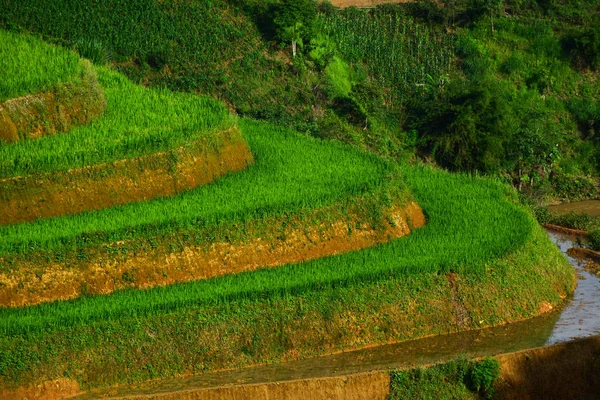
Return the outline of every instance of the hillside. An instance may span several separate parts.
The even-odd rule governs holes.
[[[299,2],[288,11],[298,21],[298,55],[293,57],[285,24],[291,24],[285,3],[236,0],[212,2],[210,13],[202,2],[111,1],[109,5],[61,0],[48,10],[31,1],[8,1],[2,7],[0,26],[33,30],[73,48],[99,63],[109,62],[140,84],[203,93],[222,99],[239,115],[285,125],[312,136],[339,139],[389,157],[418,157],[452,170],[477,171],[501,177],[539,202],[595,196],[598,171],[596,141],[599,119],[597,65],[599,3],[565,0],[549,3],[535,0],[499,2],[497,8],[489,9],[480,1],[457,1],[447,5],[427,1],[383,6],[363,12],[351,7],[340,12],[325,2],[317,7],[309,1]]]
[[[40,42],[74,65],[68,72],[13,96],[47,90],[88,70],[107,103],[103,114],[60,133],[0,144],[0,228],[0,398],[48,382],[68,382],[67,387],[85,389],[310,357],[352,349],[514,322],[539,315],[560,305],[574,288],[574,272],[522,203],[516,188],[533,193],[547,183],[553,196],[561,195],[554,179],[569,183],[588,175],[593,189],[593,151],[583,158],[574,154],[594,141],[574,128],[570,102],[584,101],[597,88],[592,64],[581,70],[556,53],[559,33],[534,8],[523,8],[523,18],[495,18],[492,32],[487,12],[477,16],[463,8],[450,24],[448,10],[429,2],[344,11],[311,2],[198,1],[110,0],[106,2],[59,0],[43,7],[34,0],[7,1],[0,5],[0,34]],[[549,145],[561,154],[537,154],[539,141],[553,139],[552,132],[562,140]],[[546,67],[556,73],[545,88],[531,77]],[[568,23],[579,29],[587,26],[581,13]],[[523,68],[508,68],[518,58]],[[15,44],[8,51],[22,53]]]

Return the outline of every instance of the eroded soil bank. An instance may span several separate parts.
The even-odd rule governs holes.
[[[4,225],[106,208],[119,205],[173,195],[208,183],[227,173],[244,169],[253,163],[253,157],[238,128],[236,127],[216,134],[209,145],[206,138],[184,147],[165,152],[62,172],[44,174],[4,179],[0,181],[0,225]]]
[[[349,214],[348,218],[321,225],[293,224],[286,218],[272,218],[267,222],[272,232],[238,241],[214,242],[196,246],[187,246],[179,251],[166,252],[161,249],[118,257],[99,254],[89,257],[75,266],[69,262],[37,262],[0,273],[0,305],[10,307],[36,304],[49,301],[72,299],[84,294],[107,294],[123,288],[147,288],[214,277],[310,260],[374,246],[409,234],[412,229],[425,225],[425,218],[421,209],[415,202],[383,210],[383,226],[373,227],[363,216]]]
[[[386,371],[374,371],[353,373],[342,375],[334,370],[328,371],[332,374],[326,378],[316,377],[274,381],[275,368],[260,367],[249,371],[245,376],[233,373],[235,380],[219,381],[218,374],[213,374],[213,381],[206,379],[182,378],[177,381],[159,382],[84,394],[73,397],[79,400],[98,398],[123,399],[183,399],[206,400],[233,398],[237,400],[298,399],[386,399],[390,392],[390,377]],[[495,399],[597,399],[600,392],[600,374],[596,373],[600,365],[600,334],[589,338],[495,356],[501,363],[501,374],[495,386]],[[308,376],[325,371],[318,367],[313,372],[307,366],[295,365],[297,376]],[[405,359],[405,364],[393,367],[408,368],[413,367],[423,360],[415,360],[415,364],[406,364],[407,355],[398,354],[400,359]],[[285,368],[282,375],[292,376],[289,369]],[[323,364],[333,367],[327,357]],[[448,361],[442,353],[442,358],[437,361]],[[255,383],[245,383],[254,379]],[[385,366],[390,366],[388,359]],[[480,344],[474,342],[475,348]],[[259,383],[262,378],[267,381]],[[411,350],[403,346],[403,350]],[[419,346],[418,340],[414,345]]]

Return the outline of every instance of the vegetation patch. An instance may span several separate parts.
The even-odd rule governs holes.
[[[0,60],[0,79],[3,83],[0,87],[0,100],[14,96],[0,104],[0,145],[28,139],[33,139],[70,131],[74,126],[86,124],[103,113],[106,107],[104,93],[98,82],[97,75],[88,61],[79,59],[74,53],[47,44],[30,36],[0,31]]]
[[[293,132],[263,124],[241,120],[240,126],[255,158],[253,166],[240,173],[225,177],[211,185],[200,187],[171,198],[131,204],[90,213],[1,227],[0,254],[31,254],[38,251],[59,253],[66,250],[136,238],[148,239],[154,236],[172,233],[188,233],[191,239],[196,232],[206,227],[222,225],[231,222],[244,222],[271,216],[321,208],[351,197],[371,194],[375,204],[408,197],[405,185],[392,174],[393,166],[379,158],[336,143],[307,138]]]
[[[486,358],[479,361],[472,361],[465,359],[460,359],[446,363],[425,368],[412,369],[407,371],[399,370],[391,372],[389,400],[404,399],[469,399],[492,398],[494,391],[494,385],[500,375],[500,362],[492,358]]]
[[[97,67],[99,82],[105,90],[107,101],[107,108],[104,115],[88,124],[73,129],[69,135],[58,135],[35,141],[25,141],[0,147],[0,178],[7,178],[51,172],[63,171],[161,152],[168,151],[211,136],[215,133],[232,127],[235,123],[224,104],[216,100],[187,94],[179,94],[164,90],[151,90],[134,84],[122,75],[106,68]]]
[[[0,306],[22,306],[57,300],[75,298],[81,295],[106,294],[125,288],[147,288],[232,274],[268,267],[275,267],[368,248],[408,234],[414,229],[423,226],[425,222],[422,211],[415,202],[406,205],[401,202],[395,206],[380,211],[380,221],[374,222],[373,215],[358,212],[362,201],[356,200],[350,204],[344,203],[302,215],[274,217],[247,223],[242,226],[219,226],[217,231],[209,229],[198,233],[205,242],[193,245],[183,245],[186,241],[183,235],[171,235],[165,238],[153,238],[141,248],[136,248],[136,241],[123,241],[85,250],[78,250],[59,259],[49,259],[37,255],[12,265],[6,273],[0,273]]]
[[[0,102],[30,94],[48,91],[61,84],[77,78],[83,71],[83,67],[77,54],[57,46],[51,45],[31,35],[18,34],[0,30]]]

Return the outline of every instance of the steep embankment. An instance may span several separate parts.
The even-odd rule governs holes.
[[[89,62],[78,58],[76,54],[61,48],[47,44],[31,36],[21,35],[0,30],[0,146],[27,139],[35,139],[53,134],[69,132],[73,127],[86,124],[103,114],[106,107],[104,93],[98,82],[97,75]]]

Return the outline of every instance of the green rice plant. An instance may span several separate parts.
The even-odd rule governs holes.
[[[82,68],[79,58],[76,54],[60,47],[48,44],[33,36],[13,33],[0,30],[0,102],[29,94],[46,91],[61,83],[69,81],[79,76]]]
[[[174,232],[194,232],[204,228],[230,222],[238,222],[324,207],[342,199],[379,190],[386,181],[391,169],[390,165],[377,157],[347,147],[335,142],[327,142],[302,136],[292,131],[250,121],[242,120],[240,125],[256,162],[246,170],[223,178],[216,182],[173,197],[71,216],[0,227],[0,255],[11,253],[30,253],[34,251],[55,251],[101,243],[118,241],[142,236],[146,237]],[[106,133],[97,133],[92,128],[105,125],[100,122],[84,129],[91,134],[88,147],[80,148],[82,162],[94,156],[92,144],[99,143],[98,147],[110,142],[108,138],[112,124],[106,124]],[[147,131],[151,135],[152,127],[128,131],[136,150]],[[115,109],[114,114],[130,124],[126,109],[123,116]],[[189,114],[181,113],[182,122],[189,118]],[[117,136],[114,141],[129,139]],[[59,157],[70,157],[57,151]],[[167,123],[176,124],[175,117]],[[141,118],[136,113],[129,118]],[[41,156],[36,162],[46,161]],[[80,132],[69,134],[75,137]],[[50,149],[45,154],[50,158]],[[195,105],[204,104],[200,100]],[[166,133],[174,135],[169,129]]]
[[[209,98],[190,94],[174,93],[167,90],[152,90],[134,84],[122,75],[107,68],[97,67],[99,80],[104,89],[107,101],[107,108],[104,115],[87,125],[74,128],[68,135],[56,135],[33,141],[24,141],[7,146],[0,147],[0,179],[33,174],[61,171],[169,150],[211,135],[216,132],[230,127],[234,124],[234,120],[223,103]]]
[[[72,301],[58,302],[23,308],[0,310],[0,335],[23,335],[43,331],[68,329],[106,319],[141,318],[145,315],[157,315],[184,310],[200,310],[217,305],[235,304],[239,300],[265,298],[377,281],[390,277],[426,273],[446,273],[452,271],[474,275],[486,274],[488,263],[520,248],[531,236],[534,222],[531,216],[518,205],[514,191],[498,181],[464,174],[451,174],[426,167],[405,167],[401,170],[409,186],[424,209],[429,223],[407,236],[373,248],[292,265],[147,290],[124,290],[105,296],[83,297]],[[278,135],[276,131],[269,132],[267,125],[248,122],[245,131],[260,130],[271,140]],[[237,174],[208,186],[220,194],[219,185],[225,186],[243,175]],[[258,198],[265,193],[259,186],[249,185],[244,188]],[[257,212],[264,213],[268,208],[265,203],[253,203]],[[292,189],[285,185],[273,195],[280,197]],[[268,154],[261,154],[259,145],[256,157],[257,163]],[[252,148],[258,141],[251,142],[252,132],[247,135]],[[305,163],[319,162],[314,158],[307,157]],[[319,182],[313,176],[308,178],[313,184]],[[257,182],[246,177],[243,182]],[[337,157],[338,153],[331,152],[329,157]],[[279,169],[279,174],[286,174],[285,169]],[[258,169],[271,167],[258,165]],[[302,145],[303,153],[308,146]],[[251,169],[246,174],[252,174]]]

